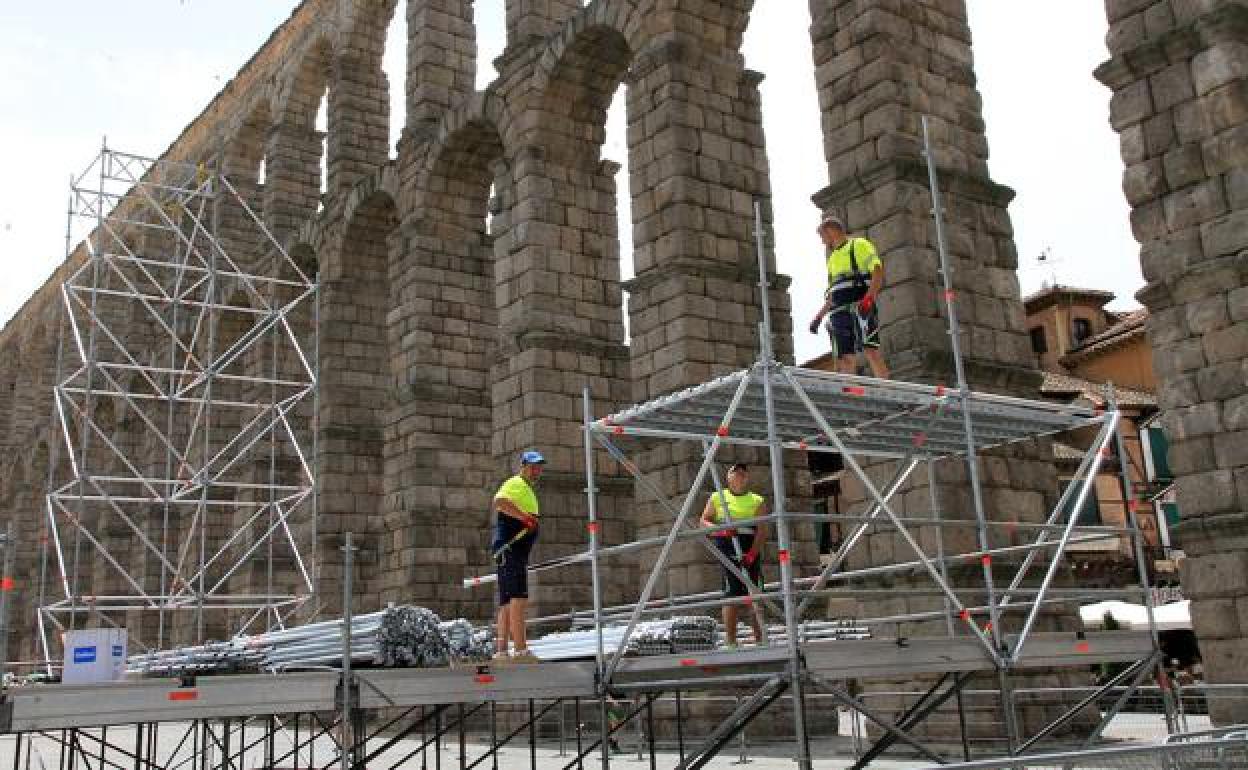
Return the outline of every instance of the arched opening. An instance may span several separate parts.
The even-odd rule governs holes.
[[[332,63],[332,50],[327,40],[320,39],[306,50],[287,87],[285,101],[270,140],[266,157],[265,213],[279,241],[288,237],[320,210],[322,194],[329,189],[335,159],[330,157],[333,144],[327,144]]]
[[[505,0],[475,0],[472,5],[473,14],[477,35],[477,61],[475,87],[479,90],[483,89],[499,77],[494,61],[503,53],[507,40]]]
[[[267,174],[266,145],[267,135],[272,124],[272,118],[267,103],[262,102],[253,109],[226,146],[223,171],[233,186],[251,203],[248,193],[255,195],[263,184]]]
[[[217,234],[229,254],[245,270],[256,270],[267,250],[262,233],[252,220],[252,216],[263,216],[264,191],[268,170],[266,142],[273,122],[267,103],[262,102],[256,106],[242,123],[236,133],[227,143],[224,155],[223,172],[229,182],[237,192],[241,203],[229,195],[222,198],[217,223]]]
[[[329,153],[328,149],[329,125],[329,108],[328,89],[322,95],[317,109],[314,123],[315,131],[319,138],[320,143],[319,158],[319,182],[317,188],[317,213],[323,211],[325,206],[325,198],[329,188]]]
[[[320,531],[327,533],[354,532],[359,547],[375,554],[383,500],[385,425],[391,406],[391,356],[387,338],[387,313],[389,305],[389,264],[398,226],[397,208],[390,194],[379,191],[366,198],[349,216],[339,250],[326,254],[320,265],[321,292],[319,429]],[[323,537],[317,545],[317,561],[320,566],[341,564],[340,543]],[[375,603],[376,563],[362,570],[355,594]],[[321,596],[324,608],[331,613],[340,608],[340,597]]]
[[[406,118],[407,50],[408,30],[406,9],[401,7],[393,12],[385,31],[385,43],[381,62],[381,66],[388,84],[388,136],[386,157],[387,161],[395,157],[397,144],[401,137]]]

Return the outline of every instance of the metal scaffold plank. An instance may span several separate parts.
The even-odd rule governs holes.
[[[359,705],[364,708],[382,708],[390,706],[431,705],[488,701],[509,702],[530,699],[548,699],[574,697],[593,697],[596,692],[594,665],[588,662],[561,662],[536,665],[522,665],[492,668],[487,666],[463,666],[453,669],[391,669],[357,670],[355,675],[360,684]]]
[[[3,729],[8,732],[175,721],[215,717],[231,717],[333,710],[339,675],[334,672],[301,672],[281,675],[280,682],[272,676],[256,675],[201,677],[189,686],[182,686],[177,678],[87,685],[62,685],[22,688],[10,691],[6,697],[7,719]]]

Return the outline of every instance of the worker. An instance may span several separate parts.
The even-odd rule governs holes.
[[[528,450],[521,454],[519,472],[504,482],[495,494],[492,507],[497,513],[491,550],[497,564],[498,604],[495,663],[538,663],[537,659],[527,647],[525,619],[528,599],[527,571],[530,552],[538,537],[539,525],[539,504],[534,488],[546,462],[540,451]],[[514,645],[514,652],[509,653],[509,643]]]
[[[762,496],[749,490],[749,467],[744,463],[735,463],[729,469],[726,479],[726,488],[713,493],[708,500],[701,517],[703,527],[718,527],[727,523],[745,522],[766,514],[767,506]],[[761,550],[766,540],[766,527],[760,523],[719,530],[710,535],[718,550],[742,571],[756,587],[761,586]],[[737,646],[738,605],[734,601],[722,607],[722,617],[725,628],[727,648],[732,649]],[[725,566],[723,570],[723,590],[726,598],[745,597],[749,595],[749,586]],[[756,644],[761,644],[765,638],[756,607],[753,612],[748,614],[748,621],[753,631]],[[725,517],[725,502],[728,511]]]
[[[877,298],[884,282],[884,268],[873,244],[864,237],[848,237],[844,223],[836,216],[828,215],[820,222],[817,231],[825,247],[828,284],[823,304],[808,328],[812,334],[817,334],[822,321],[827,315],[829,333],[838,369],[843,374],[856,374],[857,354],[864,353],[874,377],[886,379],[891,375],[880,351]]]

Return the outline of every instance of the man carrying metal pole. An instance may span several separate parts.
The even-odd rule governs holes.
[[[727,523],[744,522],[766,514],[766,504],[762,496],[749,490],[749,467],[744,463],[736,463],[730,467],[726,478],[727,488],[712,494],[708,500],[701,517],[703,527],[716,527]],[[766,525],[743,525],[730,530],[719,530],[712,535],[717,548],[730,560],[737,563],[755,585],[761,585],[761,550],[766,540]],[[734,649],[737,645],[738,606],[734,603],[723,605],[722,612],[727,647]],[[722,573],[725,598],[748,597],[749,591],[746,583],[725,568]],[[747,613],[747,621],[753,630],[756,645],[765,639],[758,611]]]
[[[843,374],[856,374],[857,354],[863,352],[875,378],[889,379],[890,372],[880,350],[878,310],[876,300],[883,286],[884,270],[873,243],[865,238],[848,236],[844,223],[837,216],[828,215],[820,222],[817,231],[826,248],[828,283],[824,303],[808,327],[812,334],[817,333],[824,316],[828,316],[828,330],[839,371]]]
[[[538,536],[539,507],[534,487],[541,474],[545,459],[539,452],[531,450],[521,453],[520,471],[502,484],[494,496],[492,507],[497,512],[491,549],[496,563],[499,602],[496,637],[497,650],[493,663],[538,663],[537,659],[527,647],[525,620],[528,598],[527,575],[529,556]],[[509,655],[509,643],[514,643],[515,651]]]

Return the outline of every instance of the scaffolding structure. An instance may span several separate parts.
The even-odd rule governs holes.
[[[260,751],[264,767],[405,767],[432,747],[439,768],[443,738],[458,734],[458,767],[475,767],[527,732],[531,768],[537,768],[538,725],[552,710],[569,704],[595,728],[564,767],[611,766],[610,737],[639,720],[647,722],[651,766],[656,767],[654,705],[660,696],[675,695],[679,732],[682,693],[738,692],[734,709],[690,748],[680,739],[679,770],[703,768],[759,716],[777,704],[792,713],[794,761],[802,769],[814,767],[806,714],[810,700],[828,699],[859,714],[874,726],[877,740],[851,766],[863,768],[891,746],[902,745],[937,764],[947,761],[916,728],[940,709],[994,676],[1011,755],[1027,754],[1105,694],[1122,692],[1084,742],[1092,744],[1130,696],[1158,668],[1160,653],[1155,623],[1150,632],[1042,630],[1036,621],[1054,606],[1107,598],[1109,591],[1059,586],[1055,576],[1064,550],[1087,540],[1125,537],[1134,542],[1141,584],[1117,592],[1151,603],[1134,505],[1125,527],[1081,526],[1076,518],[1106,457],[1122,453],[1118,409],[1092,410],[970,391],[963,371],[941,220],[939,191],[933,173],[932,190],[958,383],[947,388],[835,374],[781,365],[772,353],[761,211],[755,206],[763,321],[758,361],[745,370],[605,416],[594,416],[588,392],[584,395],[583,427],[588,545],[584,552],[530,566],[531,571],[589,567],[593,607],[529,621],[592,627],[597,637],[585,660],[499,667],[488,665],[435,670],[343,668],[268,676],[188,677],[93,686],[12,690],[0,712],[0,732],[16,734],[19,752],[45,740],[60,748],[62,770],[119,766],[230,768],[244,766],[247,752]],[[779,621],[772,643],[739,650],[626,658],[629,639],[644,617],[681,613],[743,601],[709,593],[656,597],[657,586],[678,541],[698,542],[750,588],[749,605]],[[977,467],[981,452],[1071,430],[1091,431],[1095,437],[1074,479],[1043,523],[1009,525],[986,516]],[[768,514],[750,521],[776,528],[780,580],[756,584],[707,539],[734,526],[695,527],[693,515],[706,495],[723,493],[715,463],[722,449],[734,444],[768,451],[772,488]],[[873,630],[871,639],[820,638],[806,631],[813,601],[837,594],[862,595],[855,582],[896,575],[923,576],[944,609],[855,619]],[[604,544],[598,518],[595,468],[603,450],[671,516],[666,535],[627,543]],[[1126,662],[1126,668],[1047,725],[1026,736],[1018,719],[1011,677],[1024,672]],[[793,452],[836,452],[869,496],[862,511],[844,515],[795,511],[786,492],[785,454]],[[918,467],[964,462],[972,489],[973,518],[954,518],[934,509],[925,519],[899,515],[894,500]],[[628,458],[623,440],[640,442],[690,441],[703,452],[693,483],[674,503]],[[853,529],[817,575],[796,575],[794,525],[822,519],[853,523]],[[601,560],[657,550],[636,601],[605,607]],[[933,680],[897,718],[871,705],[848,682],[914,676]],[[851,554],[879,529],[895,534],[910,552],[902,560],[853,570],[844,568]],[[978,547],[948,552],[915,535],[917,528],[974,527]],[[900,621],[946,620],[947,634],[905,639],[886,633]],[[485,717],[490,739],[483,755],[470,757],[466,736],[473,717]],[[982,583],[969,591],[948,577],[952,567],[969,564],[982,570]],[[1029,537],[1020,545],[995,545],[992,530],[1005,524]],[[864,465],[892,461],[898,470],[886,484],[877,484]],[[519,726],[496,718],[501,703],[520,707]],[[181,737],[171,751],[156,735],[169,723]],[[993,559],[1016,565],[1008,581],[993,574]],[[613,698],[630,702],[620,720],[607,714]],[[343,598],[350,613],[350,538]],[[351,660],[351,635],[343,633],[343,663]],[[465,580],[467,590],[491,582],[489,575]],[[318,740],[334,746],[331,757],[315,751]],[[415,750],[393,753],[406,740],[418,741]]]
[[[53,402],[55,427],[63,442],[49,463],[46,527],[36,632],[45,661],[54,659],[49,633],[81,626],[89,612],[99,623],[129,627],[132,651],[248,629],[278,627],[316,593],[316,462],[314,422],[317,388],[317,287],[315,266],[293,260],[253,209],[256,191],[243,192],[215,166],[140,157],[104,147],[86,171],[72,179],[66,245],[71,249],[84,225],[89,229],[81,250],[69,254],[70,273],[62,285],[62,325]]]

